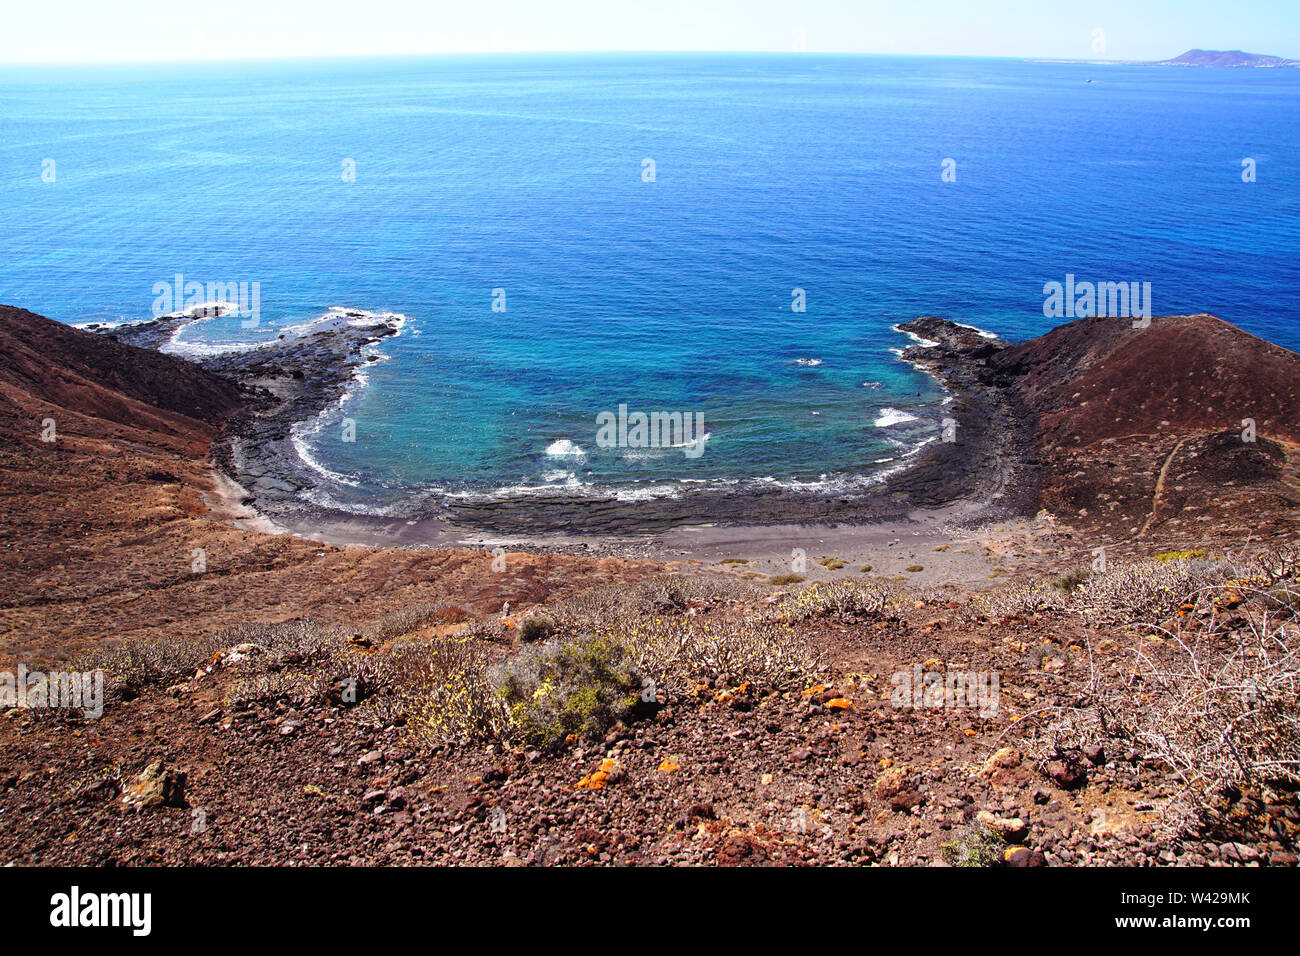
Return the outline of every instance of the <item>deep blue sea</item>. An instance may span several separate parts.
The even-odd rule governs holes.
[[[1300,348],[1300,72],[808,55],[486,57],[225,65],[0,68],[0,299],[70,323],[150,317],[159,281],[257,282],[261,324],[247,331],[230,317],[188,327],[177,344],[256,343],[338,306],[405,315],[406,323],[342,405],[300,430],[305,452],[341,479],[328,492],[336,502],[385,506],[431,486],[451,493],[608,488],[628,496],[671,493],[676,481],[783,481],[822,487],[890,468],[940,428],[942,392],[891,351],[911,343],[891,327],[921,314],[938,314],[1020,341],[1057,324],[1042,314],[1046,281],[1150,281],[1155,314],[1210,311],[1274,342]],[[599,447],[595,417],[619,408],[698,414],[710,436],[701,455],[670,448]],[[341,441],[340,418],[356,421],[356,441]],[[1254,159],[1256,182],[1242,182],[1245,158]]]

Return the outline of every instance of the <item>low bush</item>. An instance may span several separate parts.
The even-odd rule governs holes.
[[[816,582],[788,597],[779,607],[778,613],[787,620],[798,622],[819,618],[836,620],[848,623],[884,616],[890,608],[890,594],[876,584],[849,579],[828,582]]]
[[[518,732],[527,744],[544,748],[555,748],[573,736],[601,737],[617,722],[626,718],[639,703],[642,679],[626,646],[605,636],[585,635],[570,639],[552,641],[528,649],[492,669],[489,679],[499,700],[503,701]]]
[[[381,679],[400,701],[408,732],[415,742],[425,744],[463,743],[467,741],[496,739],[510,735],[511,728],[509,709],[499,695],[489,675],[491,660],[483,643],[473,637],[458,636],[400,643],[385,654],[381,666]]]
[[[1006,844],[1004,839],[994,831],[978,823],[972,823],[963,828],[953,841],[942,844],[941,849],[946,860],[952,865],[958,867],[988,867],[996,865],[1001,862],[1001,854]]]

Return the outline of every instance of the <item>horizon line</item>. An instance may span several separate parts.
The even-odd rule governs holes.
[[[460,59],[483,58],[588,56],[740,56],[763,55],[798,57],[861,57],[939,59],[972,59],[1091,65],[1127,65],[1160,64],[1162,60],[1140,59],[1061,57],[1031,55],[932,53],[897,53],[866,51],[800,51],[777,49],[728,50],[706,50],[574,49],[570,50],[504,50],[331,53],[288,53],[283,55],[214,57],[198,59],[180,56],[151,59],[25,60],[0,60],[0,67],[87,67],[187,65],[197,66],[246,63],[267,63],[409,59]],[[1285,61],[1292,58],[1276,54],[1247,54],[1277,56]]]

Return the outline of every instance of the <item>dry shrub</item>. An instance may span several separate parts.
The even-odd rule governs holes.
[[[1059,589],[1044,581],[1011,584],[990,594],[978,596],[972,607],[992,619],[1062,612],[1067,608],[1067,598]]]
[[[1224,582],[1233,576],[1233,567],[1226,562],[1195,559],[1175,559],[1112,565],[1104,572],[1093,575],[1073,592],[1068,607],[1091,622],[1158,623],[1175,615],[1185,605],[1196,600],[1201,591]]]
[[[233,684],[227,696],[227,702],[237,710],[259,702],[280,700],[303,701],[314,698],[317,682],[306,672],[295,670],[280,670],[252,676],[240,677]]]
[[[814,619],[828,619],[846,623],[851,623],[883,617],[891,610],[891,594],[877,584],[850,579],[843,579],[827,582],[815,582],[787,597],[778,608],[779,615],[792,622],[802,622]]]
[[[409,732],[415,742],[423,744],[441,744],[501,738],[508,735],[511,727],[508,709],[496,692],[488,675],[491,659],[483,643],[475,638],[457,635],[452,637],[403,642],[388,650],[380,659],[379,681],[397,697]]]
[[[754,584],[728,576],[717,575],[701,576],[662,575],[652,579],[631,585],[609,585],[591,589],[562,601],[553,608],[557,625],[563,630],[572,633],[614,626],[623,621],[658,615],[677,614],[690,609],[707,609],[724,606],[730,602],[754,600],[766,593]]]
[[[1300,629],[1267,613],[1251,613],[1220,631],[1190,635],[1166,632],[1179,651],[1171,662],[1160,662],[1139,651],[1136,669],[1147,696],[1142,708],[1133,718],[1134,736],[1147,754],[1168,764],[1192,793],[1219,793],[1229,786],[1300,787]]]
[[[190,677],[222,651],[240,644],[251,643],[269,651],[276,660],[291,663],[309,663],[323,660],[343,639],[343,633],[337,628],[325,627],[307,619],[279,623],[238,625],[209,635],[183,638],[167,636],[132,639],[111,647],[93,651],[79,662],[79,670],[104,669],[112,694],[129,697],[136,696],[147,686],[173,683]]]
[[[678,617],[674,618],[647,618],[623,624],[609,633],[629,649],[639,671],[656,682],[656,686],[670,696],[690,694],[698,683],[733,687],[748,681],[759,693],[806,686],[821,670],[821,654],[786,623],[775,621]]]
[[[128,698],[137,696],[149,685],[173,683],[191,676],[216,653],[229,646],[222,634],[193,638],[180,638],[168,636],[131,639],[112,647],[93,650],[75,664],[75,669],[82,672],[103,669],[108,690],[109,695]]]
[[[422,603],[414,605],[388,615],[367,626],[362,633],[367,637],[377,642],[384,642],[407,635],[431,623],[446,623],[455,620],[464,620],[464,612],[457,608],[450,608],[443,604]]]
[[[1132,667],[1103,672],[1093,668],[1086,680],[1072,685],[1065,705],[1044,708],[1016,726],[1026,750],[1038,755],[1040,765],[1088,746],[1117,740],[1167,767],[1183,786],[1166,808],[1164,824],[1171,833],[1183,833],[1204,823],[1224,795],[1248,789],[1280,791],[1300,789],[1300,631],[1292,611],[1274,598],[1280,582],[1270,574],[1259,581],[1273,590],[1248,586],[1238,579],[1212,586],[1205,581],[1222,573],[1220,568],[1183,567],[1177,574],[1189,591],[1169,596],[1162,589],[1173,586],[1167,578],[1125,576],[1133,590],[1124,593],[1135,614],[1160,615],[1169,607],[1202,608],[1176,617],[1169,627],[1138,621],[1133,622],[1162,639],[1148,649],[1136,649]]]

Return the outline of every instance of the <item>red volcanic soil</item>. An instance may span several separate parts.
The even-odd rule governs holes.
[[[180,359],[110,341],[19,309],[0,307],[0,627],[0,660],[58,660],[93,646],[130,637],[203,634],[248,621],[279,621],[302,617],[359,625],[415,603],[452,603],[471,613],[497,612],[508,600],[514,609],[615,579],[647,577],[658,568],[650,563],[562,556],[508,555],[504,572],[492,572],[492,554],[473,550],[413,551],[336,547],[233,527],[209,508],[218,501],[208,453],[221,424],[241,404],[238,386]],[[43,422],[53,418],[55,441],[42,441]],[[195,574],[193,560],[201,549],[207,570]]]
[[[1147,329],[1134,329],[1129,319],[1084,318],[993,355],[989,364],[1011,380],[1022,401],[1036,417],[1043,476],[1041,503],[1063,520],[1118,539],[1160,534],[1208,542],[1226,535],[1267,536],[1292,532],[1300,496],[1295,463],[1300,434],[1300,356],[1249,334],[1211,315],[1155,317]],[[1254,420],[1256,441],[1244,441],[1245,419]]]
[[[43,405],[76,419],[94,419],[140,431],[144,440],[206,441],[240,403],[240,389],[233,383],[205,372],[186,361],[165,354],[137,349],[18,309],[0,306],[0,390],[12,405],[4,410],[11,415]]]
[[[1259,435],[1300,443],[1300,355],[1265,341],[1210,315],[1155,317],[1147,329],[1133,329],[1127,319],[1088,318],[1069,323],[1031,341],[1007,349],[996,357],[997,366],[1018,376],[1024,400],[1036,413],[1047,445],[1084,444],[1128,435],[1200,431],[1242,430],[1242,419],[1254,418]]]

